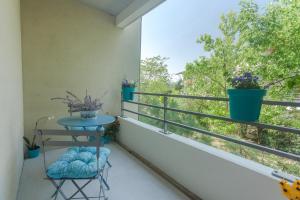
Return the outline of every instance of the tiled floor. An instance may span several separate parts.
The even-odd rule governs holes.
[[[133,157],[119,146],[116,144],[106,146],[112,150],[110,160],[113,166],[110,171],[109,179],[109,183],[112,189],[106,193],[110,200],[185,200],[189,199],[167,182],[145,166],[139,161]],[[38,158],[26,160],[24,164],[23,173],[21,179],[18,200],[50,200],[51,193],[55,190],[49,181],[43,179],[44,175],[43,165],[41,157]],[[98,190],[98,182],[93,183],[85,190],[88,194],[95,195]],[[53,159],[64,150],[52,150],[49,154],[48,158]],[[67,194],[75,190],[72,185],[69,183],[63,187]]]

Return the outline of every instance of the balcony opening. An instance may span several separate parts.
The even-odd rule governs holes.
[[[143,17],[142,46],[142,58],[140,72],[140,92],[150,93],[169,94],[167,105],[168,111],[164,110],[164,95],[149,95],[137,94],[136,100],[140,101],[139,108],[139,120],[165,130],[165,122],[154,118],[163,119],[238,140],[291,154],[298,156],[300,152],[299,119],[299,105],[289,106],[263,104],[259,124],[271,124],[284,127],[291,127],[290,131],[278,129],[268,129],[264,126],[227,120],[229,114],[229,103],[225,101],[212,101],[205,99],[190,98],[187,96],[213,97],[228,98],[227,90],[231,88],[231,79],[246,72],[250,72],[258,77],[261,82],[261,86],[267,88],[267,95],[264,100],[299,102],[299,56],[295,48],[299,45],[297,17],[298,3],[291,1],[274,1],[268,0],[246,1],[231,1],[224,5],[217,1],[194,1],[184,4],[180,1],[169,1]],[[170,123],[166,126],[168,132],[174,133],[254,161],[275,169],[283,171],[300,177],[300,170],[299,159],[284,158],[277,155],[247,146],[191,130]]]

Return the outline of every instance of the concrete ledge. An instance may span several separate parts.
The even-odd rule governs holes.
[[[165,135],[159,132],[159,129],[130,118],[120,118],[121,128],[120,134],[118,140],[125,145],[158,168],[193,193],[205,200],[216,200],[220,199],[225,200],[252,200],[256,199],[273,200],[283,200],[278,184],[279,180],[271,175],[272,169],[257,163],[234,155],[223,151],[174,134]]]
[[[117,142],[118,144],[132,155],[138,159],[152,170],[162,177],[170,183],[184,194],[192,200],[200,200],[202,199],[179,183],[174,179],[154,165],[150,162],[137,153],[133,151],[127,146],[118,142]]]

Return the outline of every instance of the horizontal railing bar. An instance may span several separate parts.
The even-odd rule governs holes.
[[[172,108],[167,108],[168,111],[178,112],[186,114],[196,115],[197,116],[210,118],[225,121],[232,122],[249,125],[254,126],[261,128],[275,130],[284,132],[288,132],[300,135],[300,129],[293,128],[267,124],[254,122],[247,122],[235,120],[231,119],[231,118],[219,116],[197,112],[181,110]]]
[[[162,94],[164,93],[152,93],[138,92],[134,92],[134,94],[141,95],[158,96],[163,96],[177,98],[197,99],[201,100],[222,101],[226,102],[230,100],[229,99],[224,97],[208,97],[200,96],[184,95]],[[277,101],[265,100],[264,99],[263,104],[268,105],[289,106],[292,107],[300,107],[300,102],[295,102],[281,101]]]
[[[230,118],[226,117],[213,115],[209,114],[200,113],[200,112],[187,111],[178,109],[170,108],[166,108],[166,110],[175,112],[179,112],[181,113],[194,115],[202,117],[206,117],[208,118],[220,120],[224,121],[237,123],[249,125],[261,128],[268,129],[285,132],[288,132],[300,135],[300,129],[287,127],[280,126],[276,125],[272,125],[263,123],[253,122],[249,122],[234,120]],[[145,106],[152,107],[160,109],[164,109],[163,108],[162,106],[158,106],[142,103],[131,101],[127,101],[125,102],[130,103]]]
[[[101,134],[101,132],[93,131],[85,131],[67,130],[59,130],[49,129],[45,129],[43,130],[37,130],[36,129],[35,134],[41,135],[45,135],[52,136],[50,135],[65,136],[97,136]]]
[[[98,142],[88,142],[72,141],[43,141],[43,144],[46,146],[66,146],[64,147],[71,146],[86,146],[95,147],[100,146],[100,143]]]
[[[228,101],[228,98],[216,97],[206,97],[200,96],[184,95],[174,95],[170,94],[156,93],[150,93],[138,92],[134,92],[134,94],[140,95],[157,96],[164,96],[169,97],[180,98],[197,99],[207,100],[218,101]]]
[[[159,118],[148,115],[133,111],[125,109],[122,110],[124,111],[135,114],[146,117],[152,119],[157,120],[161,122],[164,122],[164,120]]]
[[[214,137],[221,139],[238,144],[249,147],[259,150],[263,151],[276,155],[290,159],[300,162],[300,155],[293,154],[285,152],[267,147],[252,143],[240,140],[226,136],[218,134],[208,131],[205,130],[192,127],[178,123],[170,121],[165,121],[169,124],[173,124],[172,125],[187,129],[197,132]]]
[[[300,107],[300,102],[292,102],[282,101],[278,101],[264,100],[263,103],[265,105],[274,105],[283,106],[296,107]]]
[[[148,104],[138,102],[132,101],[124,101],[124,102],[138,105],[144,106],[151,107],[159,109],[164,109],[164,107],[163,106],[159,106]]]

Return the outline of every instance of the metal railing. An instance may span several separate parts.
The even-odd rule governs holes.
[[[167,129],[168,124],[206,135],[210,136],[234,143],[266,152],[300,162],[300,155],[287,152],[268,147],[254,143],[246,141],[220,134],[216,133],[206,130],[194,127],[180,123],[168,120],[167,117],[167,113],[168,111],[192,115],[200,117],[208,118],[230,122],[242,124],[249,125],[262,129],[267,129],[296,134],[300,136],[300,129],[295,128],[269,124],[257,122],[250,122],[240,121],[234,120],[228,117],[220,116],[198,112],[177,109],[168,107],[168,98],[180,98],[201,100],[212,101],[221,101],[226,102],[230,100],[228,98],[216,97],[190,96],[186,95],[182,95],[162,94],[154,93],[134,92],[134,94],[139,95],[145,95],[152,96],[163,97],[163,106],[153,105],[143,103],[134,101],[121,101],[121,116],[124,116],[124,112],[127,112],[135,114],[158,121],[163,123],[163,133],[167,133]],[[125,102],[128,103],[142,106],[155,108],[163,110],[163,118],[159,118],[142,113],[123,108]],[[278,101],[263,101],[263,105],[296,107],[300,107],[300,103],[296,102]]]

